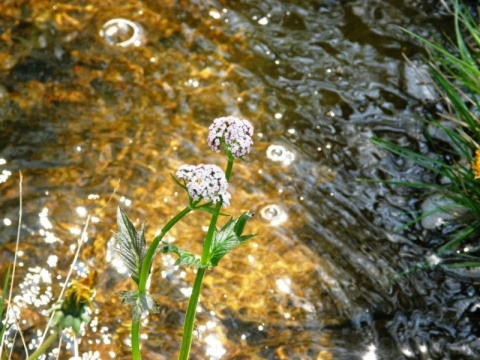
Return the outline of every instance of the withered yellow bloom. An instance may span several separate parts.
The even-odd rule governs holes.
[[[69,288],[65,292],[65,299],[62,308],[64,312],[76,314],[82,312],[85,305],[87,305],[92,309],[92,304],[91,299],[94,292],[93,287],[95,282],[96,276],[96,271],[92,271],[87,277],[78,281],[73,279]]]
[[[472,170],[474,173],[474,179],[480,179],[480,150],[477,149],[475,152],[475,156],[471,163]]]

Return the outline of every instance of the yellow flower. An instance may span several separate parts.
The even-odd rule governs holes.
[[[65,299],[62,307],[62,311],[75,315],[81,314],[85,305],[87,305],[92,308],[91,298],[92,298],[94,291],[92,287],[94,286],[96,276],[96,272],[92,271],[89,276],[79,281],[73,280],[71,286],[66,290],[65,295]]]
[[[473,172],[474,172],[474,179],[480,179],[480,150],[477,149],[475,152],[475,156],[471,163],[471,167]]]

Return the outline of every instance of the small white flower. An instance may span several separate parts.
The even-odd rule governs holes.
[[[249,153],[253,142],[252,138],[253,134],[253,127],[249,121],[240,119],[233,116],[229,116],[225,117],[216,118],[209,128],[208,144],[211,149],[216,152],[219,152],[222,141],[227,145],[233,156],[237,158],[242,157]]]
[[[207,164],[208,165],[201,164],[199,165],[181,165],[176,172],[176,177],[184,180],[187,188],[188,194],[196,201],[200,199],[211,200],[215,203],[221,201],[223,207],[229,207],[231,195],[227,192],[228,184],[225,175],[222,169],[215,165]]]

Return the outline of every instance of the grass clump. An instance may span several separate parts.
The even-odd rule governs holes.
[[[442,1],[453,16],[454,24],[454,36],[445,42],[428,40],[406,30],[405,31],[424,45],[428,53],[428,65],[437,90],[441,95],[441,105],[443,109],[435,119],[429,119],[425,122],[440,132],[447,141],[442,147],[442,155],[431,156],[417,152],[377,138],[373,139],[376,144],[398,155],[411,160],[428,171],[436,175],[436,183],[389,182],[396,185],[419,187],[443,199],[442,205],[420,215],[415,222],[435,213],[447,214],[449,233],[441,241],[435,250],[435,261],[432,263],[449,269],[475,267],[480,266],[480,192],[480,72],[479,66],[480,54],[480,27],[469,9],[462,3],[456,0],[448,5]]]

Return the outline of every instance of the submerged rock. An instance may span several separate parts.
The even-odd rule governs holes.
[[[465,209],[457,204],[451,199],[441,194],[435,194],[425,199],[421,206],[422,217],[421,224],[425,229],[431,230],[440,229],[448,222],[462,215],[465,211]]]

